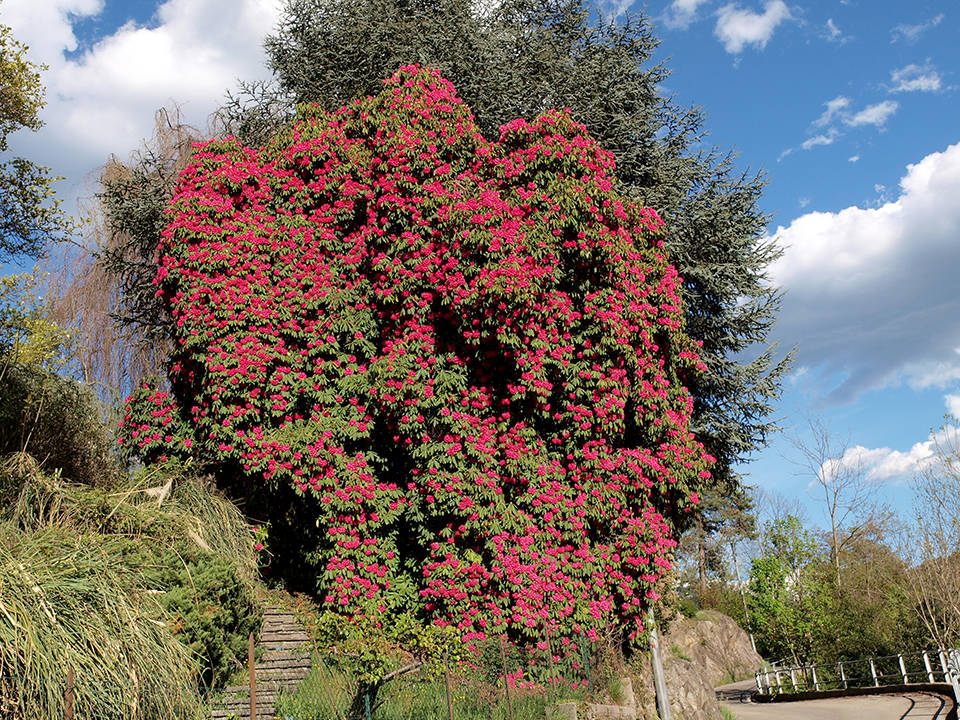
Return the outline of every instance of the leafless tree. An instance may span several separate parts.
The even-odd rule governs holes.
[[[825,509],[829,520],[828,543],[838,589],[842,589],[841,566],[841,555],[846,547],[872,528],[885,524],[891,513],[878,502],[877,486],[869,482],[861,448],[850,446],[849,441],[838,441],[826,424],[817,419],[809,419],[810,440],[795,438],[790,441],[799,452],[801,458],[795,461],[819,492],[819,498]]]
[[[931,439],[932,456],[921,462],[912,484],[915,495],[915,521],[907,534],[910,544],[906,549],[915,565],[908,575],[918,609],[929,634],[942,647],[950,647],[960,639],[960,428],[948,421]]]

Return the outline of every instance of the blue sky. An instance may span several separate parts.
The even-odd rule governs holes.
[[[775,336],[783,348],[798,346],[798,358],[778,410],[789,433],[809,442],[805,418],[818,417],[830,426],[849,464],[859,462],[878,493],[901,507],[910,501],[906,485],[916,466],[929,458],[931,428],[940,426],[947,410],[960,414],[960,302],[956,278],[960,255],[960,6],[955,2],[880,0],[652,0],[643,7],[662,41],[657,56],[673,71],[662,90],[704,110],[712,144],[737,151],[739,167],[766,172],[769,183],[761,203],[772,219],[767,232],[785,247],[785,255],[771,270],[771,280],[787,293]],[[66,176],[61,190],[69,200],[91,193],[96,168],[111,154],[124,158],[152,131],[154,110],[177,102],[190,122],[201,128],[235,80],[266,77],[260,43],[280,15],[280,0],[2,0],[0,20],[31,46],[32,58],[48,65],[46,127],[35,135],[14,136],[14,149]],[[783,435],[744,469],[758,487],[801,502],[815,523],[823,518],[809,481],[792,462],[798,455]],[[599,9],[611,17],[630,4],[605,2]]]

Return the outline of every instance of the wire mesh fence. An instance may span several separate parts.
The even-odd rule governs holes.
[[[369,683],[358,677],[344,658],[322,653],[314,653],[310,674],[295,687],[280,693],[273,706],[273,716],[285,720],[412,720],[416,718],[454,718],[458,720],[522,720],[545,717],[548,708],[562,701],[590,699],[593,691],[590,651],[586,645],[570,644],[561,649],[551,648],[544,642],[532,647],[517,646],[502,639],[482,643],[475,651],[456,661],[448,659],[438,665],[409,659],[386,673],[384,682]]]
[[[600,685],[609,696],[608,682],[598,675],[598,649],[585,638],[557,641],[545,633],[542,641],[526,646],[495,637],[479,643],[473,650],[426,661],[399,654],[392,665],[372,681],[359,670],[356,659],[317,647],[295,650],[272,647],[253,647],[254,671],[239,670],[231,686],[210,688],[162,685],[147,678],[131,677],[129,683],[108,687],[86,681],[83,670],[65,669],[61,677],[26,677],[0,673],[0,717],[9,720],[163,720],[174,718],[214,720],[529,720],[546,718],[550,708],[564,701],[595,701]]]

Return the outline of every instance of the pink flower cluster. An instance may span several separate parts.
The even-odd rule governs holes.
[[[560,636],[618,626],[627,634],[638,630],[655,583],[670,566],[674,521],[692,508],[713,462],[689,430],[692,401],[683,380],[701,367],[695,344],[684,335],[678,276],[663,251],[663,223],[654,211],[637,206],[615,191],[614,162],[565,111],[505,125],[497,143],[484,140],[451,84],[429,69],[408,66],[386,81],[382,92],[327,114],[311,106],[264,148],[247,148],[230,138],[198,147],[170,207],[170,224],[160,244],[157,289],[176,321],[177,334],[170,381],[177,402],[146,392],[132,404],[124,436],[150,460],[172,451],[147,419],[150,407],[190,432],[194,452],[231,463],[274,487],[289,483],[317,500],[316,527],[302,528],[302,547],[274,551],[302,552],[316,559],[319,599],[349,615],[416,608],[438,624],[456,626],[467,641],[493,633],[536,636],[546,623]]]

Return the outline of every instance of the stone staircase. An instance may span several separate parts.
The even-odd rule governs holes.
[[[269,606],[265,609],[259,639],[256,645],[259,657],[255,665],[256,677],[256,719],[261,720],[271,720],[275,717],[274,712],[275,701],[282,691],[293,692],[311,671],[311,645],[309,637],[291,612],[275,606]],[[225,694],[213,702],[212,720],[247,720],[251,717],[250,708],[249,685],[225,687]]]

